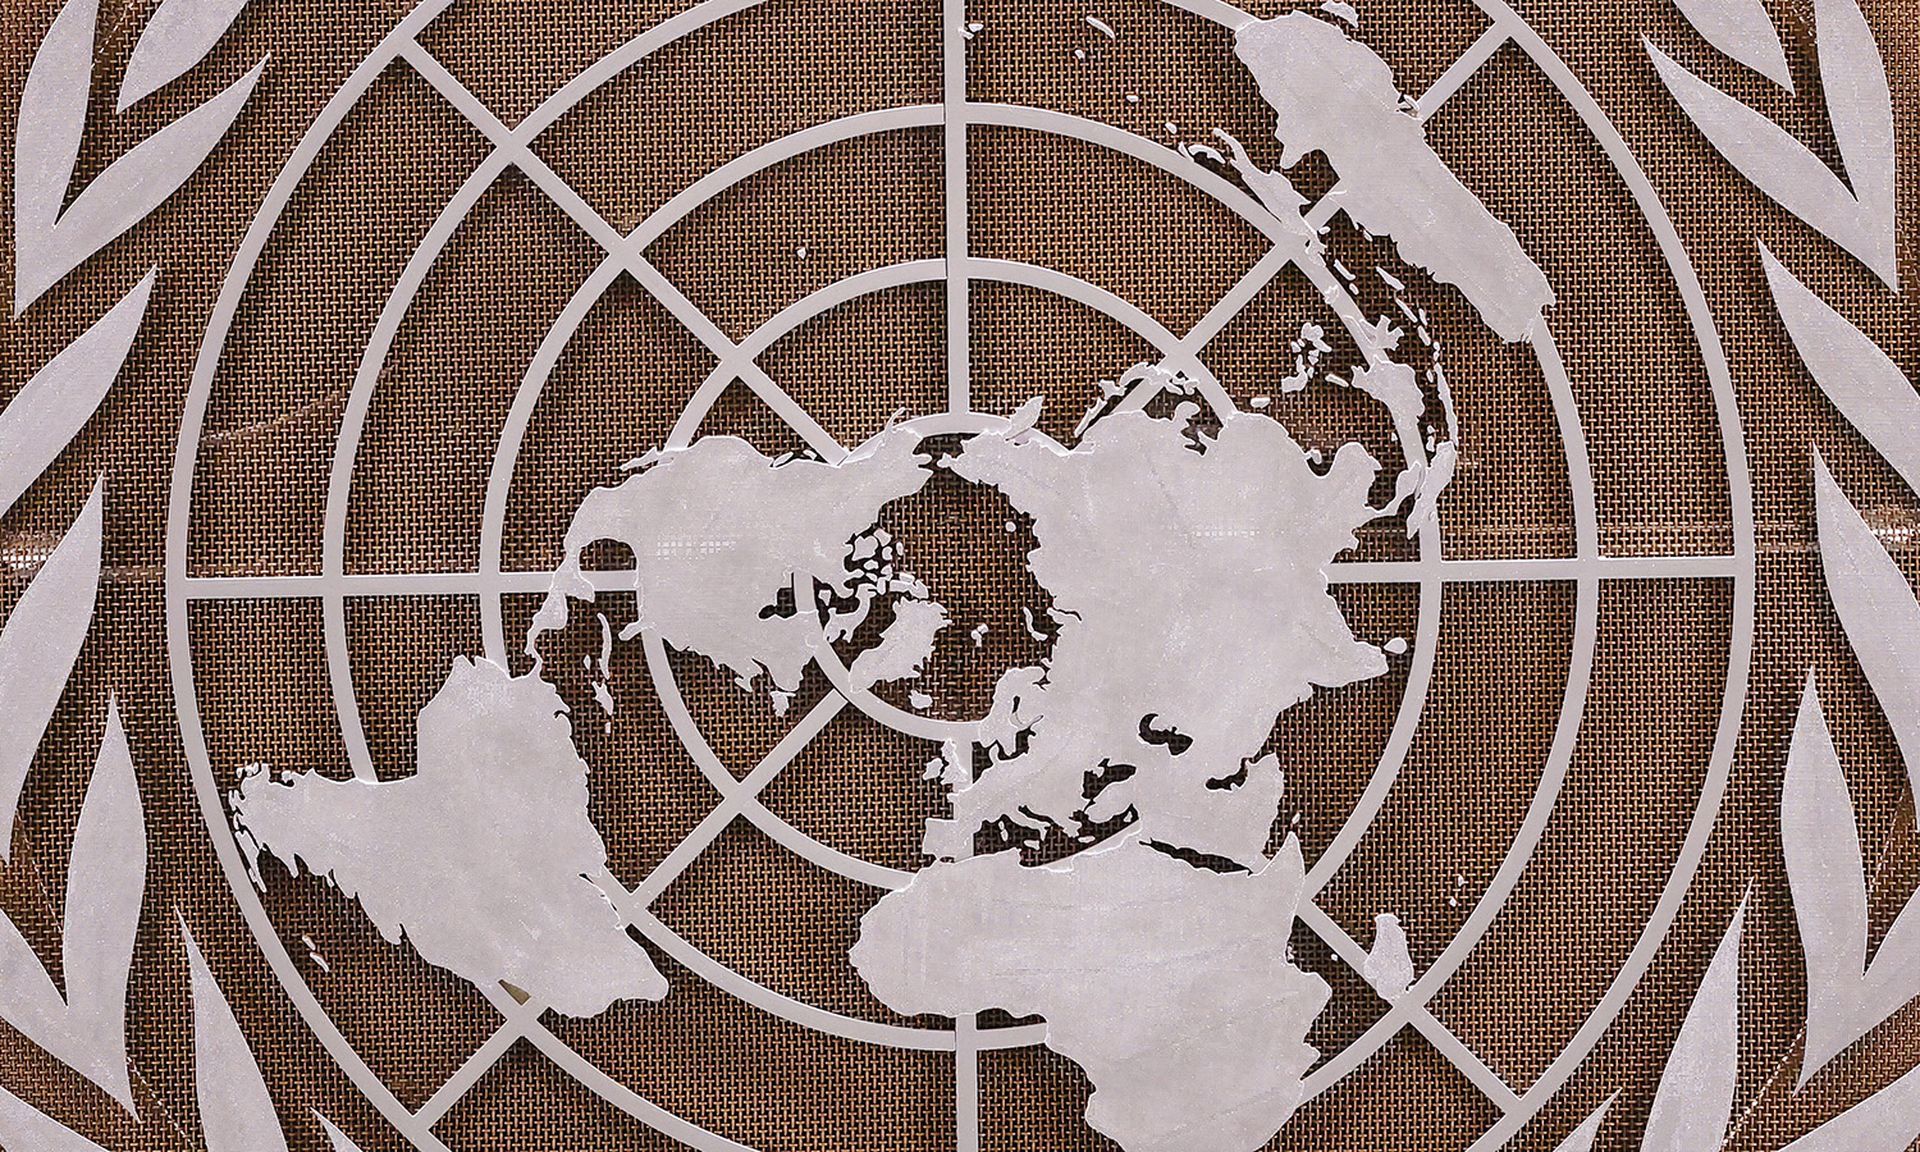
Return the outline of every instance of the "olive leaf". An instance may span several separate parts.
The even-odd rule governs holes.
[[[1743,900],[1724,935],[1683,1023],[1658,1085],[1642,1141],[1641,1152],[1696,1152],[1720,1147],[1732,1116],[1738,1069],[1738,1043],[1739,952],[1746,908]]]
[[[1640,1145],[1640,1152],[1704,1152],[1726,1140],[1726,1124],[1734,1115],[1734,1085],[1740,1076],[1740,931],[1747,918],[1747,902],[1742,899],[1699,986],[1667,1060]],[[1554,1152],[1590,1152],[1616,1096],[1610,1096],[1560,1143]]]
[[[1809,678],[1794,731],[1782,803],[1782,835],[1807,970],[1808,990],[1807,1042],[1798,1079],[1802,1085],[1841,1052],[1920,993],[1920,901],[1910,901],[1892,924],[1871,966],[1867,956],[1867,890],[1852,802],[1813,684]],[[1920,603],[1907,579],[1815,451],[1813,460],[1818,540],[1825,586],[1850,647],[1890,727],[1914,792],[1920,795]],[[1802,361],[1839,411],[1915,490],[1920,492],[1920,397],[1888,356],[1864,333],[1800,282],[1763,245],[1761,253],[1775,305]]]
[[[178,918],[189,961],[194,1017],[196,1092],[206,1152],[286,1152],[288,1145],[256,1060],[227,1001],[182,917]],[[82,1136],[0,1087],[0,1146],[25,1152],[107,1152],[97,1144]],[[356,1144],[322,1114],[312,1112],[335,1152],[360,1152]]]
[[[1724,54],[1792,92],[1794,87],[1782,44],[1774,25],[1760,0],[1674,0],[1675,5],[1707,42]]]
[[[1797,351],[1820,389],[1874,450],[1898,472],[1913,491],[1920,494],[1920,395],[1892,359],[1868,336],[1808,288],[1762,245],[1760,251],[1775,305]]]
[[[1912,786],[1920,786],[1920,604],[1902,572],[1840,488],[1817,452],[1814,458],[1818,530],[1825,583],[1842,628],[1892,732]]]
[[[1761,191],[1866,264],[1887,286],[1897,289],[1893,112],[1883,61],[1869,27],[1854,0],[1815,0],[1814,7],[1823,96],[1847,177],[1844,181],[1790,134],[1763,115],[1701,79],[1643,37],[1643,45],[1666,87],[1692,122],[1733,166]]]
[[[207,1152],[286,1152],[287,1144],[261,1071],[227,1001],[182,916],[178,920],[189,960],[194,1010],[196,1092]]]
[[[1905,1152],[1920,1134],[1920,1067],[1908,1072],[1886,1087],[1802,1137],[1785,1146],[1781,1152]]]
[[[108,1152],[99,1145],[52,1119],[0,1086],[0,1147],[38,1152]]]
[[[1809,676],[1794,729],[1782,798],[1782,835],[1790,885],[1805,958],[1808,994],[1807,1038],[1798,1081],[1801,1086],[1841,1052],[1920,994],[1920,901],[1910,901],[1896,917],[1871,964],[1868,960],[1868,896],[1854,808],[1814,685]],[[1827,590],[1848,640],[1894,734],[1911,780],[1920,768],[1920,605],[1904,576],[1816,453],[1814,463],[1819,545]]]
[[[1855,812],[1812,676],[1808,677],[1791,741],[1782,798],[1782,841],[1807,973],[1808,1019],[1798,1085],[1803,1085],[1832,1059],[1920,993],[1920,899],[1908,899],[1868,963],[1868,896]],[[1920,604],[1905,577],[1816,451],[1813,455],[1817,531],[1824,581],[1850,647],[1891,729],[1915,794],[1920,794]],[[1916,492],[1920,492],[1920,398],[1892,360],[1868,336],[1799,281],[1762,245],[1760,250],[1774,303],[1800,358],[1836,409]],[[1901,1152],[1920,1135],[1920,1069],[1915,1069],[1788,1146],[1782,1152]],[[1821,3],[1822,59],[1830,107],[1850,172],[1862,140],[1878,132],[1878,102],[1885,92],[1883,74],[1837,83],[1826,51],[1856,58],[1875,51],[1863,24],[1827,18],[1833,0]]]
[[[1731,1118],[1738,1072],[1738,963],[1746,906],[1744,899],[1726,930],[1683,1022],[1657,1087],[1641,1145],[1641,1152],[1704,1152],[1721,1147]],[[1585,1119],[1558,1147],[1556,1152],[1589,1152],[1614,1101],[1611,1097]]]
[[[63,996],[12,921],[0,912],[0,1017],[133,1111],[124,1037],[127,984],[145,879],[145,827],[129,752],[116,701],[111,703],[71,851],[62,945],[66,992]],[[17,805],[31,765],[83,646],[93,618],[101,566],[105,479],[97,481],[83,510],[32,579],[0,629],[0,860],[10,859]],[[151,271],[123,300],[33,376],[0,414],[0,514],[4,514],[66,447],[95,412],[119,372],[145,314],[155,277]]]
[[[323,1115],[314,1111],[313,1116],[319,1122],[328,1138],[334,1152],[361,1152],[356,1143]]]
[[[122,111],[187,72],[206,56],[243,10],[248,0],[163,0],[136,43],[118,95],[116,111]]]
[[[1723,1146],[1732,1114],[1739,1068],[1739,950],[1746,907],[1744,900],[1726,931],[1684,1021],[1655,1093],[1640,1152],[1705,1152]],[[1920,1134],[1920,1069],[1914,1069],[1852,1108],[1784,1147],[1781,1152],[1904,1152]],[[1556,1152],[1590,1152],[1613,1099],[1609,1099],[1558,1146]]]
[[[86,792],[74,839],[64,910],[62,961],[67,991],[64,998],[12,920],[0,912],[0,1016],[25,1036],[106,1091],[130,1112],[134,1110],[125,1044],[127,987],[145,882],[146,848],[144,819],[127,742],[116,703],[109,702],[106,730]]]
[[[0,517],[4,515],[79,433],[104,399],[122,367],[146,313],[157,274],[156,267],[104,315],[31,377],[0,413]]]
[[[101,562],[104,480],[97,482],[80,515],[39,570],[0,629],[0,860],[10,859],[15,810],[31,764],[81,650],[93,616]]]
[[[1890,928],[1871,966],[1868,961],[1868,898],[1855,812],[1814,684],[1809,675],[1793,734],[1782,801],[1782,837],[1793,903],[1805,960],[1808,1002],[1806,1040],[1797,1087],[1803,1085],[1838,1054],[1909,1001],[1920,987],[1920,902],[1908,902]]]
[[[1592,1152],[1600,1129],[1605,1120],[1616,1097],[1611,1097],[1593,1112],[1555,1148],[1555,1152]]]
[[[194,173],[235,122],[267,62],[265,58],[233,84],[119,157],[62,210],[83,139],[90,86],[98,0],[68,0],[36,52],[21,93],[14,153],[15,316],[90,256],[149,215]]]

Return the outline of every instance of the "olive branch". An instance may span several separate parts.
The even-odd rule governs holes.
[[[1908,901],[1869,961],[1867,883],[1852,799],[1809,671],[1788,751],[1781,803],[1781,830],[1789,887],[1804,958],[1808,1005],[1796,1092],[1843,1052],[1920,994],[1920,894]],[[1888,287],[1897,291],[1892,104],[1882,57],[1855,0],[1814,0],[1818,58],[1826,107],[1848,179],[1844,181],[1778,125],[1688,71],[1647,40],[1643,44],[1668,91],[1713,147],[1761,192],[1866,264]],[[1862,671],[1888,720],[1916,795],[1920,795],[1920,604],[1906,578],[1816,451],[1812,450],[1818,544],[1827,592]],[[1759,252],[1776,309],[1799,355],[1825,397],[1912,489],[1920,493],[1920,396],[1883,349],[1809,289],[1761,244]],[[1739,948],[1746,907],[1744,900],[1726,931],[1684,1021],[1658,1085],[1641,1146],[1644,1152],[1689,1152],[1720,1147],[1731,1135],[1739,1056]],[[1920,1068],[1915,1068],[1793,1142],[1781,1152],[1903,1152],[1920,1134]],[[1792,91],[1784,49],[1760,0],[1674,0],[1691,24],[1713,47]],[[1560,1152],[1590,1152],[1612,1100],[1607,1101],[1560,1144]]]
[[[126,1039],[127,994],[146,881],[146,831],[132,754],[116,701],[111,698],[70,850],[61,956],[62,992],[11,917],[0,911],[0,1019],[137,1116]],[[78,266],[152,213],[188,180],[233,126],[266,64],[265,58],[214,97],[150,135],[68,200],[91,92],[98,0],[68,0],[37,48],[22,91],[14,148],[15,318]],[[32,765],[91,630],[100,583],[107,483],[101,474],[82,509],[40,566],[0,628],[0,863],[12,861],[18,805]],[[158,277],[157,268],[22,385],[0,412],[0,518],[5,516],[80,435],[100,408],[135,343]],[[262,1072],[183,918],[178,922],[191,973],[198,1105],[207,1152],[283,1152],[288,1146]],[[117,95],[119,112],[192,70],[226,33],[246,0],[162,0],[139,37]],[[104,1152],[99,1145],[0,1087],[0,1145],[58,1152]],[[353,1142],[315,1113],[337,1152],[351,1152]]]

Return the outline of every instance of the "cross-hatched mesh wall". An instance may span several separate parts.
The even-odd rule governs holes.
[[[184,523],[167,520],[179,423],[220,287],[272,183],[322,109],[411,4],[255,4],[199,69],[121,115],[112,98],[149,4],[105,5],[78,186],[269,52],[272,60],[238,128],[179,195],[9,325],[5,395],[158,263],[156,302],[117,386],[85,433],[0,524],[0,612],[10,609],[101,473],[108,477],[106,573],[94,632],[28,779],[0,901],[57,977],[67,849],[110,696],[127,719],[152,851],[129,1019],[139,1121],[3,1026],[0,1083],[112,1149],[198,1147],[181,909],[234,1004],[297,1149],[324,1148],[315,1108],[372,1151],[407,1147],[328,1054],[262,957],[201,820],[175,690],[193,701],[207,768],[223,790],[250,764],[345,777],[359,742],[383,780],[415,770],[413,720],[456,656],[483,653],[496,626],[515,662],[572,509],[672,432],[722,356],[605,251],[592,226],[631,233],[718,167],[797,132],[854,115],[942,104],[945,18],[929,1],[775,0],[734,6],[609,77],[502,164],[493,140],[448,98],[449,77],[511,133],[573,77],[650,29],[714,11],[670,3],[455,0],[416,39],[447,76],[395,59],[352,102],[286,200],[239,298],[207,391]],[[1422,589],[1402,521],[1371,525],[1348,560],[1381,566],[1334,589],[1356,636],[1415,641],[1384,675],[1286,711],[1269,741],[1288,773],[1283,817],[1313,863],[1343,853],[1316,899],[1335,931],[1365,945],[1381,910],[1406,921],[1417,970],[1457,963],[1419,1027],[1377,1028],[1389,1007],[1305,924],[1294,954],[1335,990],[1310,1040],[1333,1060],[1359,1043],[1373,1054],[1303,1108],[1272,1147],[1466,1149],[1508,1106],[1430,1038],[1450,1036],[1494,1079],[1523,1095],[1568,1047],[1654,918],[1709,780],[1734,665],[1752,659],[1730,782],[1688,896],[1628,1006],[1515,1146],[1545,1149],[1617,1091],[1601,1148],[1634,1148],[1667,1051],[1721,931],[1748,893],[1737,1149],[1773,1149],[1920,1062],[1920,1014],[1902,1011],[1804,1092],[1791,1093],[1806,997],[1777,834],[1780,771],[1801,683],[1814,668],[1860,815],[1876,942],[1920,879],[1913,807],[1892,739],[1830,612],[1812,544],[1811,446],[1918,579],[1916,499],[1815,391],[1768,305],[1754,235],[1920,376],[1920,312],[1735,176],[1670,104],[1639,45],[1643,34],[1839,163],[1818,92],[1809,4],[1777,4],[1800,99],[1715,55],[1668,5],[1517,2],[1513,14],[1564,58],[1646,169],[1700,278],[1730,368],[1754,493],[1757,611],[1743,627],[1733,571],[1697,576],[1738,544],[1728,420],[1660,235],[1592,128],[1539,63],[1469,0],[1366,1],[1358,31],[1413,96],[1445,83],[1427,138],[1549,274],[1563,386],[1528,347],[1499,342],[1464,301],[1337,216],[1326,238],[1369,316],[1394,308],[1378,266],[1401,278],[1441,348],[1462,432],[1459,476],[1439,506],[1444,558],[1488,563]],[[634,1101],[764,1151],[955,1148],[955,1057],[838,1037],[740,1000],[695,969],[723,964],[774,995],[860,1021],[939,1031],[952,1022],[891,1014],[845,960],[861,916],[883,893],[799,857],[738,817],[651,904],[669,998],[504,1034],[499,1002],[391,943],[325,881],[268,864],[258,898],[320,1008],[380,1082],[450,1149],[677,1148]],[[969,255],[1072,274],[1184,337],[1256,269],[1269,246],[1256,226],[1173,171],[1223,127],[1274,168],[1272,120],[1220,24],[1161,0],[1101,3],[1110,40],[1065,1],[992,0],[967,6],[966,98],[1041,108],[1125,130],[1169,150],[1165,168],[1073,136],[981,122],[964,139]],[[933,117],[805,150],[696,200],[649,240],[644,259],[732,345],[845,278],[918,261],[935,266],[784,327],[751,360],[843,445],[948,405],[947,146]],[[783,715],[697,655],[615,648],[613,724],[604,728],[579,663],[601,637],[588,615],[540,653],[570,702],[612,873],[639,885],[723,798],[661,700],[665,671],[717,763],[744,777],[832,690],[815,669]],[[1044,598],[1019,563],[1032,531],[989,492],[940,485],[886,513],[915,570],[986,638],[949,630],[922,684],[939,715],[980,715],[997,672],[1035,659],[1018,608]],[[1123,319],[1042,286],[980,275],[965,307],[972,406],[1002,416],[1043,395],[1042,430],[1067,441],[1100,385],[1163,351]],[[758,794],[759,812],[838,852],[896,870],[918,867],[921,825],[947,808],[921,769],[938,750],[847,707]],[[1301,323],[1325,316],[1316,288],[1285,267],[1192,351],[1243,409],[1260,405],[1311,448],[1357,440],[1392,461],[1392,426],[1362,394],[1325,383],[1283,393]],[[1080,1119],[1090,1086],[1072,1063],[1042,1048],[988,1046],[977,1062],[980,1149],[1111,1148]],[[1896,100],[1905,281],[1920,237],[1920,24],[1902,0],[1868,2]],[[258,595],[244,581],[325,573],[328,484],[344,441],[354,452],[339,539],[344,644],[330,645],[323,585]],[[722,373],[697,434],[738,434],[770,454],[806,446],[749,388]],[[7,9],[0,129],[11,127],[28,63],[57,6],[38,0]],[[1577,558],[1587,499],[1599,555],[1650,561],[1582,592],[1568,569],[1521,578],[1501,561]],[[1547,778],[1554,814],[1490,923],[1473,919]],[[164,545],[181,531],[194,594],[169,632]],[[1358,840],[1338,836],[1386,757],[1399,775]],[[505,467],[495,581],[485,580],[489,477]],[[499,446],[534,364],[546,376],[503,466]],[[1310,155],[1294,179],[1317,198],[1333,173]],[[631,619],[632,596],[602,595],[597,610]],[[1455,89],[1448,69],[1499,43]],[[364,421],[342,434],[363,372]]]

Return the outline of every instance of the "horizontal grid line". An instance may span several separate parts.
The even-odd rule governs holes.
[[[1744,575],[1744,567],[1735,555],[1673,556],[1464,560],[1335,562],[1326,569],[1333,584],[1417,583],[1435,568],[1442,581],[1460,583],[1485,582],[1572,581],[1589,576],[1600,580],[1729,579]],[[314,599],[335,595],[358,598],[448,595],[546,594],[553,576],[547,571],[503,571],[493,576],[477,572],[349,574],[335,578],[316,575],[260,576],[187,576],[182,583],[187,600]],[[633,591],[632,570],[582,573],[596,592]]]

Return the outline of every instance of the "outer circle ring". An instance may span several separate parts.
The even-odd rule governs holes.
[[[226,832],[225,815],[200,722],[188,631],[187,530],[200,432],[220,355],[254,264],[297,185],[331,135],[386,65],[407,54],[418,35],[452,0],[428,0],[406,17],[350,76],[296,147],[239,249],[204,337],[184,412],[170,495],[167,554],[167,620],[170,669],[195,789],[221,862],[250,927],[281,982],[324,1046],[387,1119],[420,1148],[445,1147],[388,1090],[354,1052],[306,987],[253,890],[237,846]],[[1698,864],[1726,785],[1745,692],[1753,642],[1754,532],[1750,482],[1729,372],[1699,281],[1651,184],[1606,116],[1559,57],[1501,0],[1476,0],[1499,28],[1540,67],[1600,142],[1652,229],[1682,296],[1704,359],[1722,432],[1734,521],[1734,620],[1720,726],[1702,793],[1666,888],[1625,967],[1564,1052],[1475,1147],[1476,1152],[1496,1147],[1538,1110],[1575,1069],[1625,1003],[1664,937]],[[665,22],[585,71],[528,120],[535,133],[583,95],[649,52],[711,22],[753,6],[758,0],[710,0]],[[694,1127],[636,1098],[621,1104],[670,1136],[703,1148],[740,1148],[724,1138]],[[1591,517],[1581,526],[1583,573],[1578,577],[1582,607],[1590,609],[1602,572]],[[1239,10],[1207,0],[1171,0],[1175,5],[1230,26],[1248,19]],[[1576,620],[1576,663],[1591,659],[1595,618],[1589,609]],[[613,1098],[626,1089],[588,1084]],[[1586,504],[1591,510],[1591,479],[1587,475]]]

